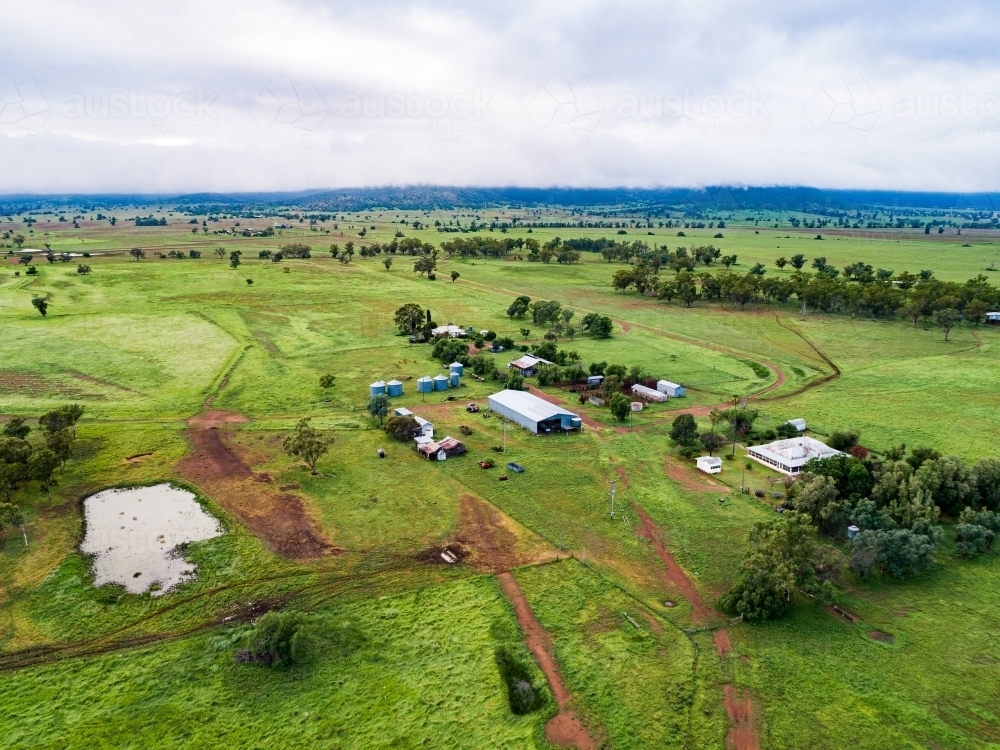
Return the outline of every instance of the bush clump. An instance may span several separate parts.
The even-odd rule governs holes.
[[[538,691],[532,683],[532,674],[524,659],[523,654],[515,646],[505,644],[498,647],[495,652],[495,658],[502,678],[507,688],[509,705],[513,714],[522,715],[530,713],[538,709],[542,704],[542,698]]]

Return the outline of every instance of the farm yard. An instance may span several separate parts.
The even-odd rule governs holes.
[[[281,216],[218,219],[150,206],[163,227],[81,218],[78,228],[53,220],[0,223],[0,231],[24,239],[0,269],[0,428],[25,416],[31,442],[43,439],[39,416],[79,403],[72,453],[43,487],[35,479],[10,482],[9,500],[24,516],[0,535],[0,708],[5,716],[5,746],[105,746],[123,735],[137,745],[386,747],[987,748],[1000,744],[1000,564],[995,553],[964,555],[958,513],[943,512],[932,566],[905,578],[854,571],[848,539],[829,532],[821,546],[841,562],[832,600],[803,584],[790,589],[783,614],[758,624],[725,604],[754,545],[750,529],[789,516],[794,492],[777,472],[745,459],[746,446],[770,442],[788,419],[805,418],[811,437],[833,443],[855,430],[853,457],[889,457],[897,446],[928,447],[969,464],[996,455],[1000,428],[1000,328],[958,321],[945,337],[934,321],[801,310],[800,305],[701,299],[690,307],[613,288],[612,275],[629,264],[590,252],[568,263],[440,254],[430,272],[412,269],[422,255],[360,252],[405,237],[435,246],[468,235],[437,232],[455,211],[346,213],[257,236],[243,236],[245,227],[273,228]],[[714,243],[744,270],[762,262],[771,277],[792,278],[774,259],[802,252],[841,268],[860,261],[960,284],[990,270],[1000,253],[1000,232],[927,234],[914,230],[799,229],[764,215],[718,228],[629,227],[628,239],[690,247]],[[168,591],[93,585],[91,559],[82,553],[85,499],[109,488],[149,487],[163,483],[187,491],[223,533],[182,545],[190,575]],[[682,383],[687,393],[622,417],[585,397],[603,393],[548,380],[550,370],[523,379],[524,389],[582,418],[583,429],[536,436],[489,411],[487,398],[504,388],[483,362],[505,374],[507,362],[549,344],[592,375],[591,364],[639,369],[640,377]],[[434,439],[455,436],[468,453],[429,463],[385,429],[393,413],[373,411],[369,385],[397,379],[404,394],[388,400],[433,423]],[[454,350],[469,361],[458,388],[419,393],[418,378],[449,373],[429,342],[399,324],[397,311],[408,302],[435,322],[473,330]],[[282,667],[265,665],[248,644],[270,612],[302,618],[312,635],[311,658]],[[590,315],[612,321],[607,337],[577,329],[546,337],[548,323],[507,313],[517,296],[559,301],[574,326]],[[519,226],[499,236],[537,240],[615,237],[613,228]],[[711,477],[696,470],[697,435],[718,431],[723,468]],[[756,410],[748,430],[711,422],[713,410]],[[45,245],[57,258],[21,263],[22,249]],[[293,436],[323,443],[313,468]],[[694,441],[677,439],[680,416],[692,416]],[[292,244],[312,247],[307,257],[272,258]],[[514,343],[493,354],[479,331]]]

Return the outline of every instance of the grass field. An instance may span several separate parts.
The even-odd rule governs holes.
[[[26,517],[27,547],[15,528],[0,535],[0,711],[10,717],[0,744],[13,747],[268,745],[350,747],[544,747],[552,696],[533,714],[514,716],[492,654],[499,644],[518,640],[517,621],[493,574],[509,568],[547,633],[575,710],[598,743],[608,747],[725,747],[730,722],[722,701],[724,685],[750,689],[760,747],[996,747],[1000,741],[998,562],[994,553],[970,563],[955,554],[950,530],[933,571],[908,582],[845,583],[844,605],[862,619],[848,625],[803,598],[774,625],[729,625],[733,651],[721,659],[681,588],[664,581],[664,563],[639,531],[638,506],[656,523],[665,545],[709,607],[733,580],[751,524],[773,517],[772,503],[730,490],[741,484],[770,491],[764,466],[744,470],[740,447],[711,486],[678,459],[668,431],[677,410],[695,408],[703,430],[707,408],[736,396],[751,396],[765,428],[802,416],[818,436],[851,427],[876,451],[904,442],[974,459],[997,452],[1000,330],[958,326],[946,343],[938,329],[767,306],[740,311],[719,303],[685,308],[614,291],[608,281],[617,267],[589,254],[574,266],[494,260],[441,260],[436,282],[414,274],[403,256],[387,271],[378,258],[341,264],[323,255],[271,264],[256,255],[290,241],[343,244],[365,222],[368,241],[387,242],[400,225],[351,215],[328,233],[292,228],[271,239],[194,234],[180,221],[154,229],[94,222],[35,224],[24,247],[50,243],[54,252],[92,252],[90,275],[76,274],[76,262],[0,267],[0,414],[32,417],[69,401],[85,405],[75,452],[49,498],[32,482],[13,495]],[[393,311],[408,301],[430,309],[437,323],[456,322],[537,344],[544,332],[504,314],[519,293],[613,317],[612,338],[561,340],[583,360],[635,365],[689,387],[688,398],[648,406],[628,424],[558,388],[543,389],[600,426],[544,439],[463,409],[468,400],[483,403],[495,386],[466,377],[454,400],[416,394],[415,378],[444,372],[425,346],[408,344],[393,325]],[[80,500],[100,489],[169,480],[192,488],[227,533],[187,549],[198,576],[161,598],[93,588],[86,558],[75,549],[83,534]],[[809,231],[730,225],[717,240],[714,230],[630,230],[626,238],[685,245],[713,243],[738,256],[741,267],[800,252],[840,265],[859,260],[898,271],[930,268],[942,279],[962,281],[984,271],[1000,251],[1000,238],[986,232],[926,236],[917,232]],[[255,606],[312,612],[323,634],[317,661],[284,671],[236,663],[231,637]],[[369,382],[402,379],[407,394],[395,400],[468,444],[468,456],[431,464],[386,436],[364,412]],[[196,449],[190,418],[215,410],[246,418],[217,426],[220,444],[247,475],[238,482],[199,485],[187,467]],[[261,527],[240,521],[284,512],[290,497],[332,552],[312,559],[289,559]],[[313,475],[280,449],[283,436],[304,416],[335,441]],[[532,238],[612,236],[613,230],[540,228]],[[527,470],[498,482],[502,468],[479,469],[483,458],[519,461]],[[437,552],[451,543],[471,553],[464,565],[445,566]],[[201,259],[156,259],[154,251],[202,249]],[[244,251],[239,269],[211,253],[219,245]],[[405,234],[437,243],[454,235],[406,228]],[[616,518],[609,519],[609,486],[617,480]],[[30,304],[35,295],[51,303],[44,319]],[[148,258],[136,263],[126,251],[141,244]],[[871,640],[874,629],[893,635],[892,645]],[[337,377],[326,392],[317,383],[325,372]]]

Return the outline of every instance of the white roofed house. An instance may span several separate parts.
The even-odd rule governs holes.
[[[566,431],[582,429],[582,419],[576,414],[527,392],[508,389],[487,397],[490,410],[536,434],[546,434],[559,430]]]
[[[432,329],[431,333],[433,337],[445,336],[453,338],[465,337],[467,333],[466,329],[452,324],[448,324]]]
[[[748,457],[783,474],[794,476],[800,474],[806,463],[813,459],[822,459],[841,454],[841,451],[836,450],[819,441],[809,437],[801,436],[777,441],[764,445],[748,447],[746,450]]]
[[[534,375],[539,365],[549,365],[554,364],[547,360],[528,354],[526,354],[520,358],[509,363],[508,367],[516,370],[524,377],[528,377]]]

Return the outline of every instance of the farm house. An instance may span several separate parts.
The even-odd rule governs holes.
[[[657,382],[657,390],[662,393],[666,394],[669,397],[674,398],[685,397],[685,390],[683,386],[666,380],[661,380]]]
[[[446,336],[452,338],[466,337],[467,331],[459,326],[448,324],[432,329],[431,334],[435,337],[439,337]]]
[[[748,447],[746,450],[748,457],[779,472],[792,476],[798,475],[806,463],[813,458],[823,459],[842,453],[830,447],[820,441],[807,437],[797,437],[778,441],[764,445]]]
[[[668,395],[658,390],[647,387],[640,384],[634,384],[631,389],[634,396],[653,402],[664,402],[668,400]]]
[[[505,390],[487,397],[490,410],[497,413],[536,434],[546,434],[559,430],[566,431],[582,429],[582,421],[579,416],[563,408],[523,391]]]
[[[522,377],[528,377],[534,375],[538,365],[550,365],[554,363],[541,358],[526,354],[520,358],[509,363],[507,367],[517,370]]]
[[[718,457],[706,456],[701,456],[696,459],[696,468],[699,470],[709,474],[716,474],[721,472],[722,468],[722,459]]]

